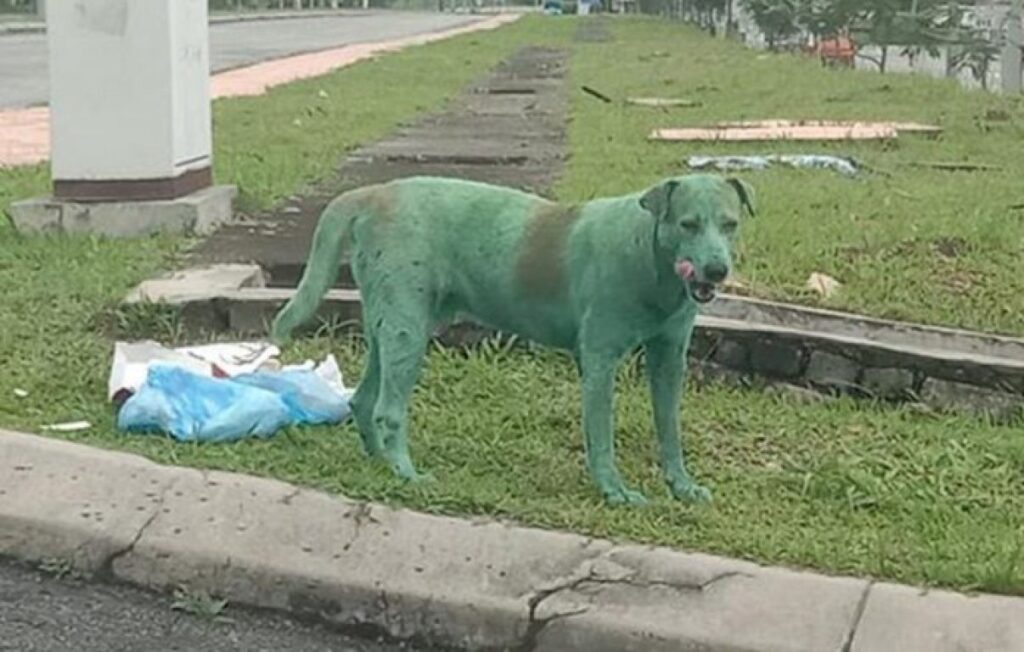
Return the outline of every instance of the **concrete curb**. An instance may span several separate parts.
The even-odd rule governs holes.
[[[756,377],[768,383],[903,402],[915,402],[937,410],[978,414],[1009,422],[1024,409],[1024,340],[896,322],[729,295],[724,295],[701,310],[691,349],[691,358],[724,377],[748,380]],[[186,269],[142,283],[126,300],[126,305],[143,301],[173,305],[182,309],[183,324],[189,332],[226,331],[248,335],[266,335],[273,318],[296,290],[245,281],[252,278],[273,279],[273,272],[252,264],[241,276],[235,277],[237,265]],[[360,296],[355,289],[334,289],[328,292],[317,312],[318,319],[357,323],[361,312]],[[462,333],[470,336],[469,343],[483,337],[487,329],[466,329]],[[351,277],[346,265],[342,265],[342,278]]]
[[[183,585],[212,592],[234,602],[310,615],[344,626],[368,627],[395,637],[477,650],[630,651],[727,650],[731,652],[844,650],[848,652],[972,650],[994,652],[1024,649],[1024,599],[993,596],[972,597],[759,566],[748,562],[607,541],[498,523],[433,516],[344,499],[274,481],[241,475],[158,465],[137,456],[0,430],[0,553],[34,561],[59,557],[85,573],[155,589]]]

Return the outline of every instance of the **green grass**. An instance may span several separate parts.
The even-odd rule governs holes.
[[[578,386],[571,363],[560,355],[489,347],[468,356],[449,350],[433,350],[413,404],[413,457],[421,469],[437,476],[432,485],[408,486],[393,478],[387,469],[363,457],[354,428],[347,426],[288,430],[272,440],[224,445],[175,444],[162,437],[114,435],[109,409],[100,402],[102,367],[90,359],[76,376],[93,386],[89,402],[55,415],[46,387],[34,387],[28,414],[92,419],[97,429],[70,437],[87,443],[136,451],[161,462],[252,473],[350,495],[434,512],[497,515],[524,523],[776,563],[930,585],[1024,594],[1024,442],[1016,429],[986,425],[967,418],[927,416],[842,402],[831,406],[798,404],[781,398],[714,385],[690,388],[683,408],[692,471],[716,493],[711,507],[693,507],[670,500],[658,472],[645,383],[635,364],[622,369],[617,396],[619,456],[625,478],[645,491],[653,503],[644,508],[607,508],[601,503],[584,470]],[[324,338],[307,340],[287,353],[294,360],[336,351],[350,380],[361,371],[361,348],[354,342]],[[18,415],[15,421],[31,427],[36,420]]]
[[[571,365],[559,355],[489,347],[471,355],[433,350],[413,405],[415,461],[439,479],[430,486],[405,486],[362,456],[351,426],[288,430],[273,440],[214,446],[175,444],[164,438],[119,435],[104,396],[111,351],[110,324],[137,330],[139,322],[119,323],[115,303],[135,282],[173,263],[186,242],[168,237],[125,244],[89,238],[21,238],[0,227],[0,424],[30,430],[55,421],[89,419],[92,430],[64,436],[77,441],[138,452],[162,462],[255,473],[356,496],[438,512],[501,515],[526,523],[777,563],[931,585],[1024,594],[1024,443],[1017,430],[964,417],[926,415],[864,404],[800,405],[781,398],[714,385],[689,388],[684,413],[692,470],[715,491],[716,503],[706,508],[670,502],[657,473],[646,390],[633,365],[622,370],[617,397],[619,451],[624,474],[654,500],[644,509],[610,509],[601,504],[583,469],[578,388]],[[684,93],[713,82],[729,100],[697,113],[658,114],[603,106],[584,96],[573,97],[572,159],[559,191],[567,199],[623,191],[673,171],[687,148],[642,143],[642,137],[653,124],[780,113],[798,87],[815,97],[889,83],[886,95],[928,103],[926,110],[1006,102],[922,80],[830,73],[781,57],[771,66],[735,46],[709,41],[683,28],[636,21],[613,22],[619,40],[611,46],[572,42],[573,20],[533,18],[499,32],[433,45],[274,91],[267,97],[217,102],[217,177],[240,184],[249,207],[265,206],[329,172],[341,149],[377,136],[422,106],[429,108],[521,43],[558,39],[574,49],[573,78],[617,95],[666,89]],[[872,160],[901,170],[893,180],[845,181],[820,173],[757,174],[763,214],[747,230],[742,272],[759,286],[793,293],[805,269],[776,251],[817,251],[810,242],[833,248],[852,235],[836,226],[857,211],[863,237],[884,238],[868,228],[903,229],[896,219],[880,217],[881,190],[905,182],[898,156],[924,145],[906,138],[896,152],[881,152],[879,145],[858,145]],[[286,353],[292,360],[337,351],[350,381],[362,370],[358,344],[324,337],[303,342]],[[45,169],[0,171],[0,202],[45,188]],[[908,186],[917,207],[930,205],[947,225],[959,224],[925,189]],[[776,66],[808,77],[773,90],[765,80]],[[148,326],[169,343],[178,335],[172,320],[153,314]],[[840,206],[840,217],[822,209],[816,221],[804,206],[808,201]],[[925,225],[932,215],[912,213],[923,234],[948,233]],[[930,118],[894,105],[885,117]],[[936,177],[946,184],[978,182],[970,176]],[[642,62],[638,56],[659,49],[671,55]],[[1005,230],[992,248],[1016,246]],[[346,98],[372,96],[372,111]],[[849,301],[858,285],[845,276]],[[891,297],[881,284],[873,298]],[[944,143],[928,145],[951,157]],[[826,253],[809,268],[835,258]],[[973,260],[970,248],[959,261]]]
[[[828,306],[886,317],[1024,335],[1024,278],[1018,264],[1024,254],[1024,211],[1010,206],[1024,203],[1024,188],[1020,180],[1020,144],[1024,139],[1024,98],[964,91],[953,82],[909,75],[827,70],[811,58],[755,53],[735,43],[710,39],[689,28],[654,20],[611,21],[615,43],[577,43],[571,71],[574,89],[585,83],[616,99],[635,95],[688,97],[703,102],[702,107],[665,110],[605,104],[577,91],[573,96],[572,157],[560,194],[574,198],[631,191],[663,176],[681,173],[687,155],[818,152],[851,155],[883,173],[852,180],[828,171],[773,170],[741,173],[757,188],[761,215],[743,228],[738,274],[759,296]],[[652,127],[697,126],[726,119],[867,119],[929,122],[944,127],[937,141],[908,133],[891,143],[658,143],[645,140]],[[831,274],[844,284],[841,292],[828,301],[819,301],[802,289],[810,272]],[[1002,166],[1002,171],[948,172],[912,167],[909,163],[930,161],[970,161]]]

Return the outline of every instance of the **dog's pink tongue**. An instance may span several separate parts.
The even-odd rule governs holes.
[[[695,275],[695,267],[692,262],[685,260],[676,262],[675,271],[680,278],[687,281],[691,280]]]

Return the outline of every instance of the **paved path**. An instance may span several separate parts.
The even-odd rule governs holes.
[[[568,103],[564,80],[567,62],[564,51],[529,46],[503,62],[486,77],[478,79],[436,114],[423,115],[378,142],[369,143],[350,153],[338,172],[301,196],[245,220],[224,225],[195,251],[196,264],[219,263],[257,263],[265,269],[272,286],[295,287],[303,272],[312,236],[321,211],[334,196],[353,187],[417,175],[446,176],[500,184],[546,195],[558,178],[565,155],[565,123]],[[347,263],[338,283],[343,287],[352,287]]]
[[[322,625],[300,623],[281,614],[251,611],[230,606],[222,613],[227,620],[216,622],[172,609],[172,598],[126,586],[89,583],[68,577],[62,578],[5,561],[0,563],[0,651],[23,652],[276,652],[290,650],[306,652],[414,652],[420,648],[355,639]]]
[[[210,26],[211,70],[218,71],[294,54],[366,42],[391,40],[449,28],[475,21],[479,16],[417,12],[368,12],[329,17],[251,21],[215,24]],[[48,97],[47,48],[45,34],[23,34],[0,37],[0,107],[10,108],[46,104]]]
[[[436,15],[437,18],[454,21],[447,28],[438,30],[436,25],[420,24],[420,30],[398,38],[364,41],[329,49],[262,61],[251,65],[226,70],[212,76],[211,93],[214,98],[244,95],[257,95],[276,85],[319,75],[381,53],[445,38],[471,31],[494,28],[518,18],[520,14],[501,14],[496,16],[467,18]],[[49,155],[49,109],[43,105],[29,108],[0,109],[0,167],[7,165],[26,165],[45,161]],[[284,21],[240,23],[230,25],[292,24],[306,21],[299,19]],[[0,47],[12,39],[17,40],[17,35],[0,38]],[[253,56],[252,51],[237,53],[233,56]],[[0,53],[0,66],[9,57]],[[0,68],[0,78],[7,82],[6,75]],[[324,21],[335,19],[318,19]]]

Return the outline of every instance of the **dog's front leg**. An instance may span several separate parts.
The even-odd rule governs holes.
[[[610,504],[642,504],[646,502],[645,497],[639,492],[628,489],[620,476],[615,460],[613,424],[613,404],[615,373],[621,356],[617,351],[601,346],[583,344],[578,357],[582,380],[583,420],[587,466],[590,473],[606,501]]]
[[[673,495],[676,499],[700,502],[710,501],[711,495],[709,490],[695,482],[687,471],[681,445],[679,420],[681,396],[683,390],[687,351],[693,323],[655,337],[645,343],[645,364],[652,398],[655,426],[659,443],[661,467]]]

